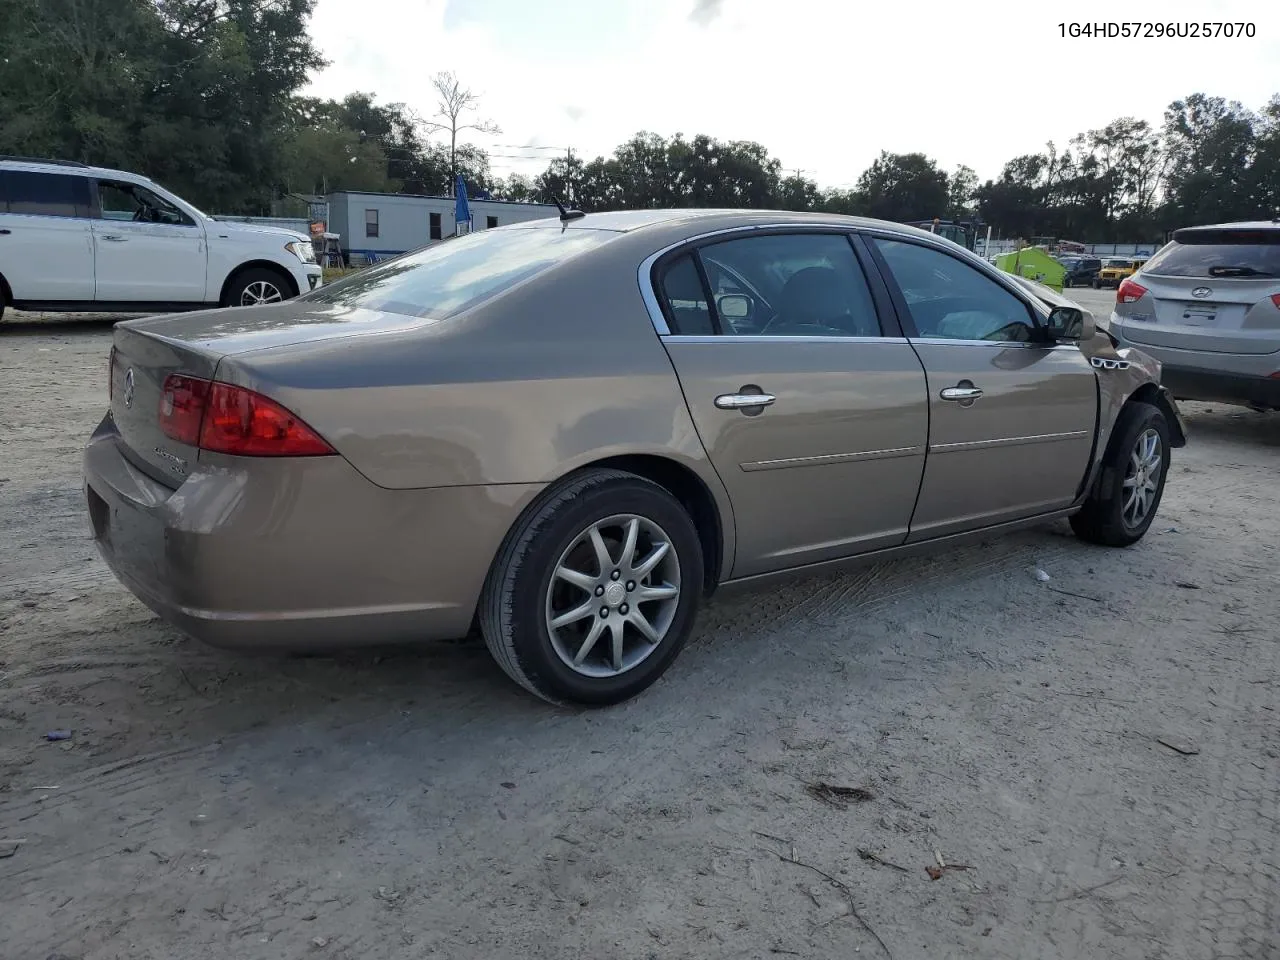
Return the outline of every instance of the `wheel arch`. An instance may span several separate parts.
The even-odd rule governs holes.
[[[724,520],[714,495],[702,478],[690,468],[673,459],[653,454],[629,454],[605,458],[586,465],[573,472],[594,469],[615,469],[645,478],[663,488],[680,502],[690,516],[698,532],[704,556],[704,595],[709,596],[714,592],[726,565]]]
[[[13,303],[13,297],[12,290],[8,282],[3,273],[0,273],[0,314],[2,314],[5,307]]]
[[[278,275],[285,281],[290,297],[297,297],[300,292],[297,281],[289,270],[277,262],[264,259],[245,261],[231,270],[222,284],[218,299],[219,304],[224,303],[229,291],[240,276],[250,269],[266,269]]]
[[[693,469],[671,458],[653,454],[625,454],[606,457],[578,465],[549,483],[541,494],[530,502],[511,523],[506,538],[521,529],[523,520],[533,511],[538,509],[550,493],[581,474],[595,470],[615,470],[644,478],[664,489],[678,501],[690,515],[698,534],[704,557],[704,596],[710,596],[718,585],[722,572],[729,567],[731,559],[728,555],[725,519],[712,491]],[[495,552],[487,577],[491,575],[503,552],[501,547]]]
[[[1144,402],[1159,409],[1167,421],[1171,437],[1171,446],[1177,448],[1185,446],[1187,439],[1183,430],[1180,418],[1169,397],[1168,393],[1156,383],[1149,381],[1143,384],[1128,397],[1121,409],[1134,402]]]

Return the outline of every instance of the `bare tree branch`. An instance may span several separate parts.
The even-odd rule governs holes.
[[[478,111],[480,99],[478,94],[463,85],[455,73],[447,72],[436,73],[431,82],[437,97],[437,105],[434,118],[418,119],[418,123],[428,133],[442,133],[448,130],[450,141],[450,184],[456,185],[457,173],[458,135],[466,130],[489,134],[502,133],[501,127],[492,121],[479,118],[464,122],[465,115]]]

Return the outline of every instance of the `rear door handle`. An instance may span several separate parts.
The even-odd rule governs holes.
[[[102,235],[101,237],[104,241],[117,242],[125,242],[127,238],[120,235]]]
[[[983,396],[983,391],[975,387],[952,387],[941,390],[940,395],[942,400],[962,402],[975,400]]]
[[[5,228],[0,228],[0,235],[10,235],[12,230]]]
[[[777,398],[773,395],[764,393],[757,394],[728,394],[717,396],[714,402],[715,406],[720,409],[729,410],[768,406],[773,404]]]

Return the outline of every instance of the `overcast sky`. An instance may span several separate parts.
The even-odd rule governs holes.
[[[925,152],[947,169],[964,162],[989,179],[1014,155],[1040,150],[1049,139],[1063,146],[1075,134],[1125,114],[1160,122],[1166,104],[1197,90],[1238,100],[1255,109],[1280,90],[1280,2],[1265,0],[1161,0],[1157,2],[951,2],[936,0],[365,0],[318,0],[311,33],[331,65],[317,78],[311,93],[334,98],[358,90],[429,113],[433,106],[428,78],[438,70],[452,70],[483,97],[483,114],[503,126],[502,135],[471,138],[493,154],[494,173],[537,173],[546,163],[518,158],[573,151],[587,157],[605,154],[639,130],[759,141],[790,170],[798,168],[825,187],[851,185],[880,150]],[[1062,39],[1058,23],[1118,20],[1241,21],[1257,25],[1254,39]]]

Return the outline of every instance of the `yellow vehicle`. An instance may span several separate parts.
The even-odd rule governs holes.
[[[1138,271],[1146,261],[1147,257],[1103,257],[1100,271],[1092,283],[1094,289],[1118,287],[1121,282]]]

